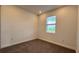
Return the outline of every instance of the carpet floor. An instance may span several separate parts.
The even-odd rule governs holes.
[[[6,48],[0,49],[0,53],[75,53],[75,51],[64,47],[62,47],[58,45],[53,44],[39,39],[35,39],[35,40],[30,41],[19,44],[12,46]]]

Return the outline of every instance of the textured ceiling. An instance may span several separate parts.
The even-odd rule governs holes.
[[[57,8],[61,7],[61,5],[19,5],[21,6],[17,6],[24,9],[30,12],[34,13],[38,15],[40,14],[39,11],[41,11],[43,13]]]

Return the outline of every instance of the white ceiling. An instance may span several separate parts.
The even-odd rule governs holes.
[[[46,12],[50,10],[54,10],[53,9],[61,7],[61,5],[19,5],[18,7],[22,8],[30,12],[34,13],[38,15],[40,14],[39,11],[43,12],[42,13]]]

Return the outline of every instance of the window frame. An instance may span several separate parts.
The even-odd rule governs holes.
[[[46,19],[46,33],[50,33],[55,34],[56,33],[56,29],[57,25],[56,27],[57,19],[56,15],[55,17],[56,19],[56,23],[54,24],[47,24],[47,20],[48,22],[47,18],[50,17],[54,17],[52,16],[47,16]],[[47,32],[47,26],[49,26],[50,25],[55,25],[55,32]]]

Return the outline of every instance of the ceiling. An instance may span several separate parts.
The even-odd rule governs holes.
[[[30,12],[34,13],[38,15],[45,12],[55,9],[61,7],[61,5],[19,5],[18,7],[22,8]],[[40,11],[41,11],[41,12],[40,13]]]

